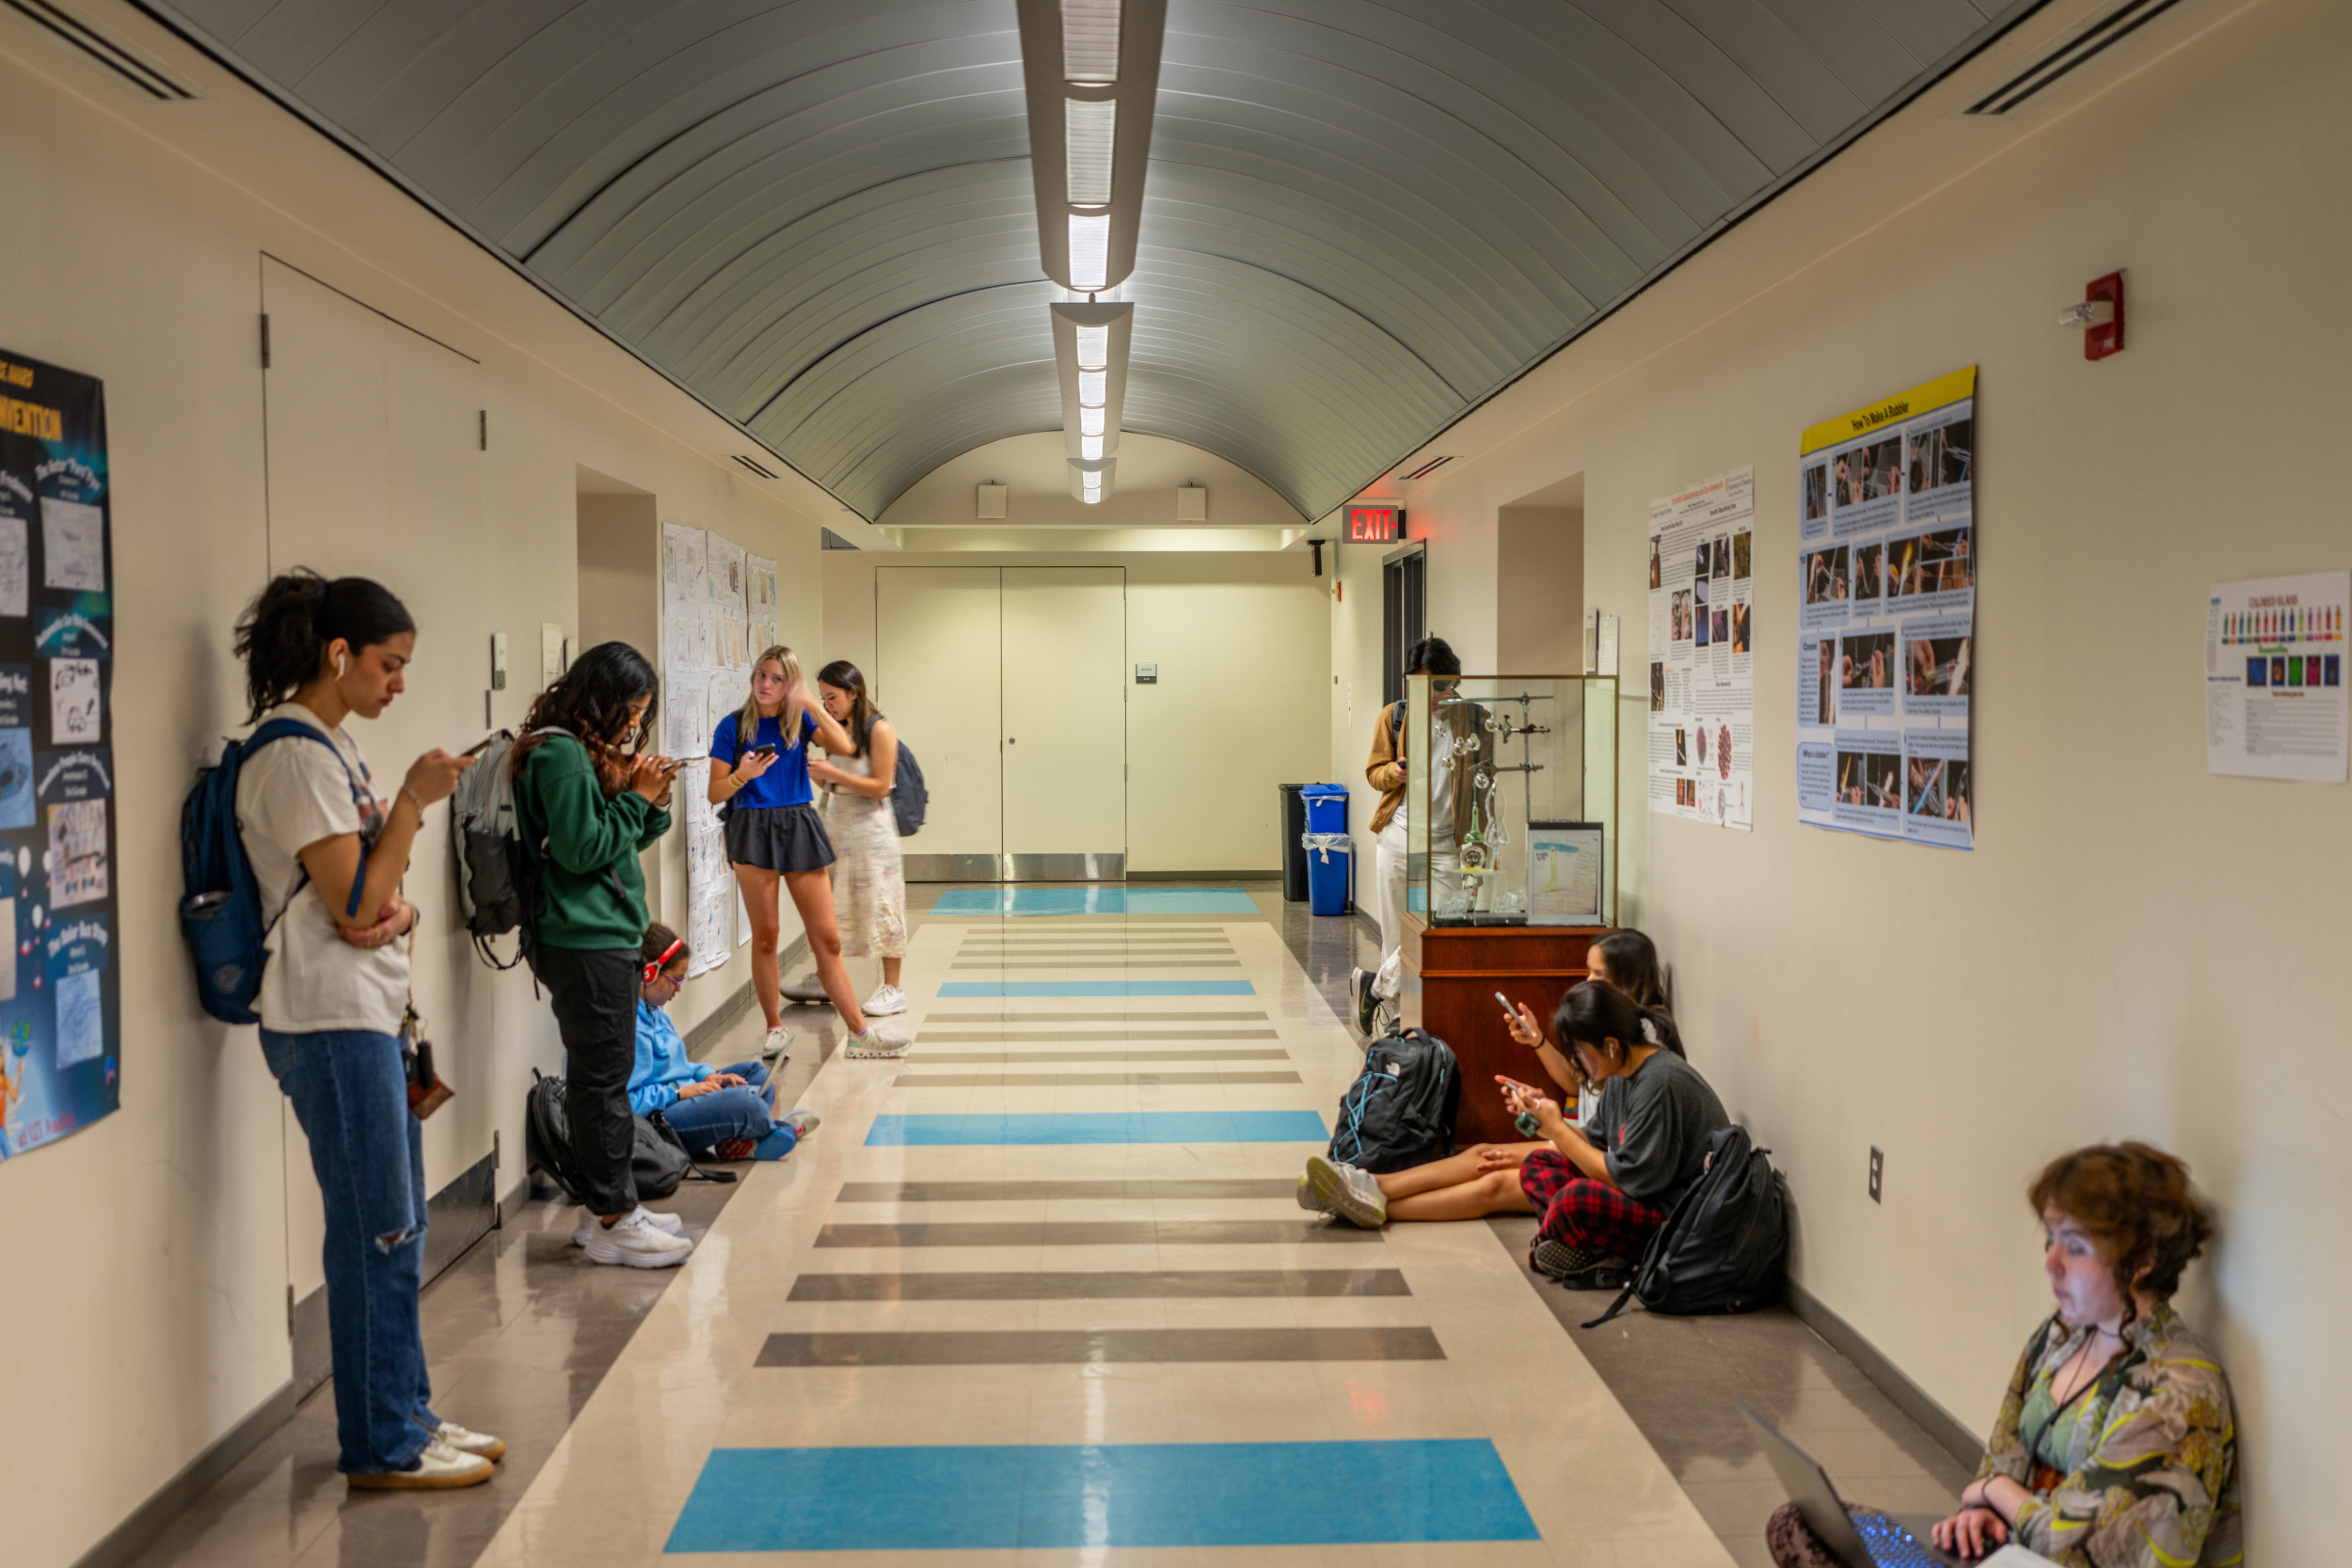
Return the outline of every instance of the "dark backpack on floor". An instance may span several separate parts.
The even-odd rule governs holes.
[[[1589,1328],[1610,1322],[1637,1294],[1651,1312],[1672,1315],[1725,1314],[1755,1310],[1780,1299],[1788,1236],[1787,1196],[1781,1179],[1769,1163],[1768,1150],[1753,1148],[1747,1131],[1734,1124],[1710,1134],[1708,1170],[1676,1205],[1650,1241],[1633,1277],[1604,1314],[1582,1326]]]
[[[1367,1049],[1364,1069],[1341,1101],[1328,1158],[1375,1174],[1406,1169],[1452,1154],[1461,1085],[1454,1053],[1444,1042],[1417,1028],[1407,1028],[1374,1041]]]
[[[526,1111],[526,1150],[530,1165],[549,1177],[570,1201],[579,1202],[587,1186],[571,1146],[565,1114],[566,1081],[542,1075],[534,1070]],[[639,1198],[659,1200],[672,1196],[688,1175],[722,1184],[737,1181],[737,1173],[707,1171],[691,1159],[680,1137],[660,1111],[649,1117],[635,1116],[632,1173]]]

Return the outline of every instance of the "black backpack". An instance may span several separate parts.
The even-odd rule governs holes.
[[[1415,1027],[1373,1041],[1367,1050],[1364,1068],[1342,1100],[1328,1153],[1329,1160],[1377,1174],[1408,1168],[1452,1154],[1461,1085],[1454,1053],[1446,1043]]]
[[[1727,1314],[1755,1310],[1780,1299],[1788,1237],[1787,1194],[1780,1176],[1771,1165],[1767,1150],[1754,1148],[1746,1130],[1734,1124],[1710,1133],[1708,1171],[1677,1202],[1649,1243],[1631,1279],[1605,1313],[1582,1326],[1589,1328],[1610,1322],[1637,1293],[1649,1311],[1670,1315]]]
[[[566,1080],[542,1076],[535,1069],[526,1109],[526,1151],[530,1166],[547,1174],[572,1202],[580,1202],[586,1186],[572,1148],[565,1114]],[[639,1198],[659,1200],[672,1196],[687,1175],[723,1184],[737,1181],[737,1173],[707,1170],[692,1161],[666,1116],[657,1110],[651,1117],[635,1116],[632,1173]]]

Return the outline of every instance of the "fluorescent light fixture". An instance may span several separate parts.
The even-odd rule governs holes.
[[[1104,207],[1111,202],[1113,151],[1116,136],[1117,101],[1089,101],[1073,99],[1065,102],[1066,173],[1068,198],[1073,206]]]
[[[1075,362],[1081,371],[1101,371],[1107,366],[1109,329],[1107,325],[1080,325],[1075,328]]]
[[[1079,409],[1079,431],[1083,437],[1102,437],[1105,433],[1105,409],[1101,406],[1089,407],[1082,404]]]
[[[1089,85],[1110,85],[1117,82],[1120,19],[1120,0],[1060,0],[1062,31],[1063,76],[1069,82]]]
[[[1104,371],[1083,371],[1078,372],[1080,407],[1101,407],[1105,404],[1107,372]]]
[[[1107,286],[1108,249],[1110,218],[1108,214],[1086,215],[1072,214],[1068,219],[1071,287],[1081,293],[1098,292]]]
[[[1080,455],[1082,459],[1090,461],[1102,459],[1104,453],[1104,436],[1099,435],[1082,435],[1080,441]]]

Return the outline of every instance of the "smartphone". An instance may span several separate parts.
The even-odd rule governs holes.
[[[1498,990],[1493,993],[1496,999],[1507,1017],[1516,1022],[1518,1017],[1517,1009],[1505,995]]]
[[[760,744],[750,749],[747,754],[766,758],[773,758],[777,752],[777,747],[772,744]]]

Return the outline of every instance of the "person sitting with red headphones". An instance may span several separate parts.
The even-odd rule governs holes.
[[[663,1009],[686,983],[690,954],[685,942],[667,927],[655,922],[645,933],[637,1017],[635,1063],[628,1088],[631,1109],[642,1117],[661,1111],[691,1156],[731,1160],[784,1158],[819,1121],[814,1113],[798,1109],[778,1115],[773,1101],[782,1085],[771,1086],[768,1068],[755,1058],[722,1069],[690,1060],[680,1033]]]

